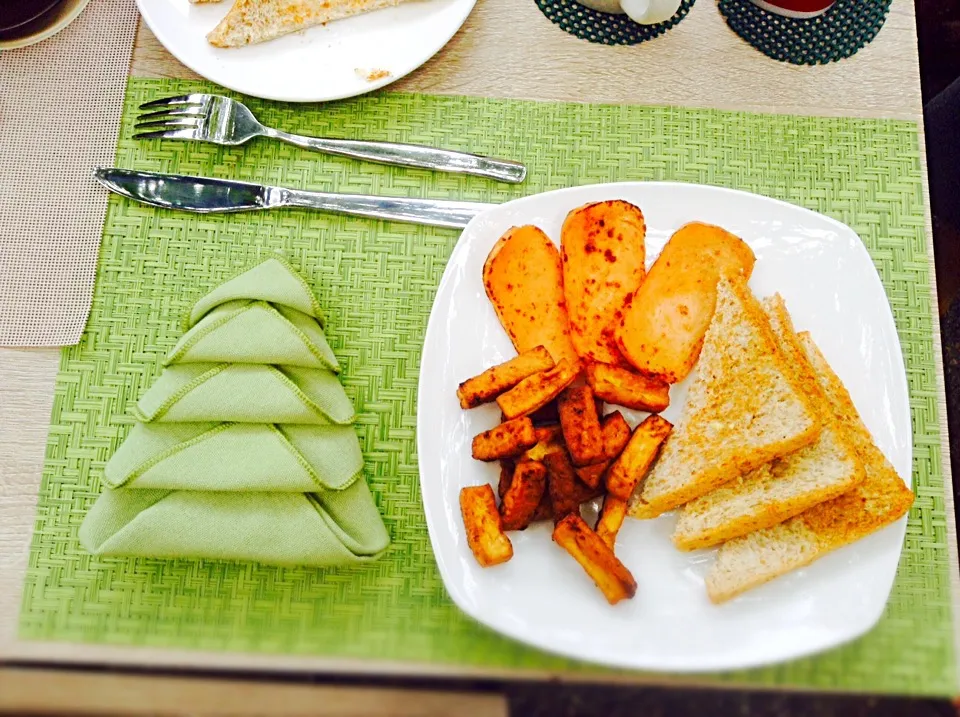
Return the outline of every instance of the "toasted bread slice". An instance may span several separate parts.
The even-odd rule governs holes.
[[[796,371],[823,427],[818,438],[810,445],[729,482],[684,506],[672,538],[679,549],[688,550],[709,547],[748,533],[778,524],[818,504],[847,492],[864,479],[863,466],[838,427],[822,389],[797,337],[784,301],[779,294],[763,300],[763,307],[769,317],[781,351]]]
[[[856,541],[894,522],[907,513],[915,497],[876,445],[856,410],[847,391],[808,334],[800,333],[799,340],[814,369],[841,431],[853,447],[865,469],[865,479],[851,491],[830,501],[820,504],[781,524],[734,539],[721,547],[715,563],[706,579],[707,594],[713,602],[720,603],[795,569],[806,566],[829,552]]]
[[[654,517],[703,495],[725,483],[814,442],[822,427],[797,375],[779,349],[770,322],[742,276],[729,275],[720,279],[715,313],[705,337],[698,368],[677,428],[666,442],[659,459],[632,500],[631,516],[643,518]]]
[[[219,24],[208,34],[207,39],[212,45],[225,48],[242,46],[266,41],[307,28],[359,14],[397,5],[405,0],[236,0],[235,4]]]

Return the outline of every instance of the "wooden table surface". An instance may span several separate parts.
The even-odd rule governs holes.
[[[531,0],[480,0],[466,24],[447,47],[421,69],[392,85],[391,89],[442,94],[460,94],[528,99],[675,105],[781,113],[923,120],[913,0],[894,0],[887,22],[875,41],[851,59],[823,67],[797,67],[771,61],[738,39],[726,26],[712,0],[701,0],[679,26],[655,41],[632,47],[611,47],[580,41],[549,22]],[[29,661],[87,662],[204,667],[212,657],[201,653],[20,642],[16,640],[17,613],[41,472],[59,353],[55,350],[24,350],[0,349],[0,657]],[[164,50],[147,27],[140,26],[130,72],[135,76],[188,78],[196,76]],[[352,666],[320,660],[219,655],[215,664],[221,668],[344,670]],[[26,704],[23,689],[4,689],[4,685],[20,685],[19,676],[0,672],[0,709]],[[949,475],[944,402],[941,391],[940,412],[943,421],[944,475]],[[951,496],[946,497],[955,564],[956,545]],[[940,340],[937,332],[934,351],[939,365]],[[395,707],[393,714],[420,714]],[[491,715],[503,706],[493,704]],[[477,710],[492,708],[487,702]]]
[[[389,87],[394,90],[524,99],[687,106],[811,115],[879,117],[921,120],[922,113],[915,19],[912,0],[894,0],[888,19],[875,41],[849,60],[817,68],[799,67],[769,60],[741,40],[727,28],[713,0],[700,0],[682,23],[657,40],[637,46],[612,47],[583,41],[558,29],[538,9],[532,0],[480,0],[463,28],[440,53],[414,73]],[[181,78],[198,77],[174,58],[160,45],[146,26],[141,25],[130,71],[135,76]]]

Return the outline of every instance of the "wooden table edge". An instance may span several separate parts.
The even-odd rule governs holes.
[[[468,717],[507,717],[509,709],[506,697],[496,692],[453,690],[443,688],[415,689],[366,685],[298,684],[263,677],[254,681],[219,677],[120,673],[22,667],[0,667],[0,714],[46,713],[146,715],[188,713],[197,717],[272,715],[276,717],[311,715],[318,717],[430,717],[447,714]]]

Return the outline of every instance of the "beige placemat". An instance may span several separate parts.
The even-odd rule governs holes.
[[[133,0],[93,0],[81,16],[66,29],[45,42],[26,48],[0,52],[0,273],[0,346],[53,346],[78,343],[90,309],[107,195],[90,177],[93,166],[113,164],[124,93],[136,28],[137,11]]]

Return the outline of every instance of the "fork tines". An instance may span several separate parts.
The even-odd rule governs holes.
[[[157,99],[141,104],[139,109],[143,110],[164,107],[179,105],[197,105],[202,104],[210,99],[212,95],[201,93],[190,94]]]
[[[151,110],[140,115],[136,120],[134,139],[170,138],[177,139],[199,139],[199,134],[207,115],[212,97],[206,94],[189,94],[179,96],[157,99],[140,105],[139,110]]]

